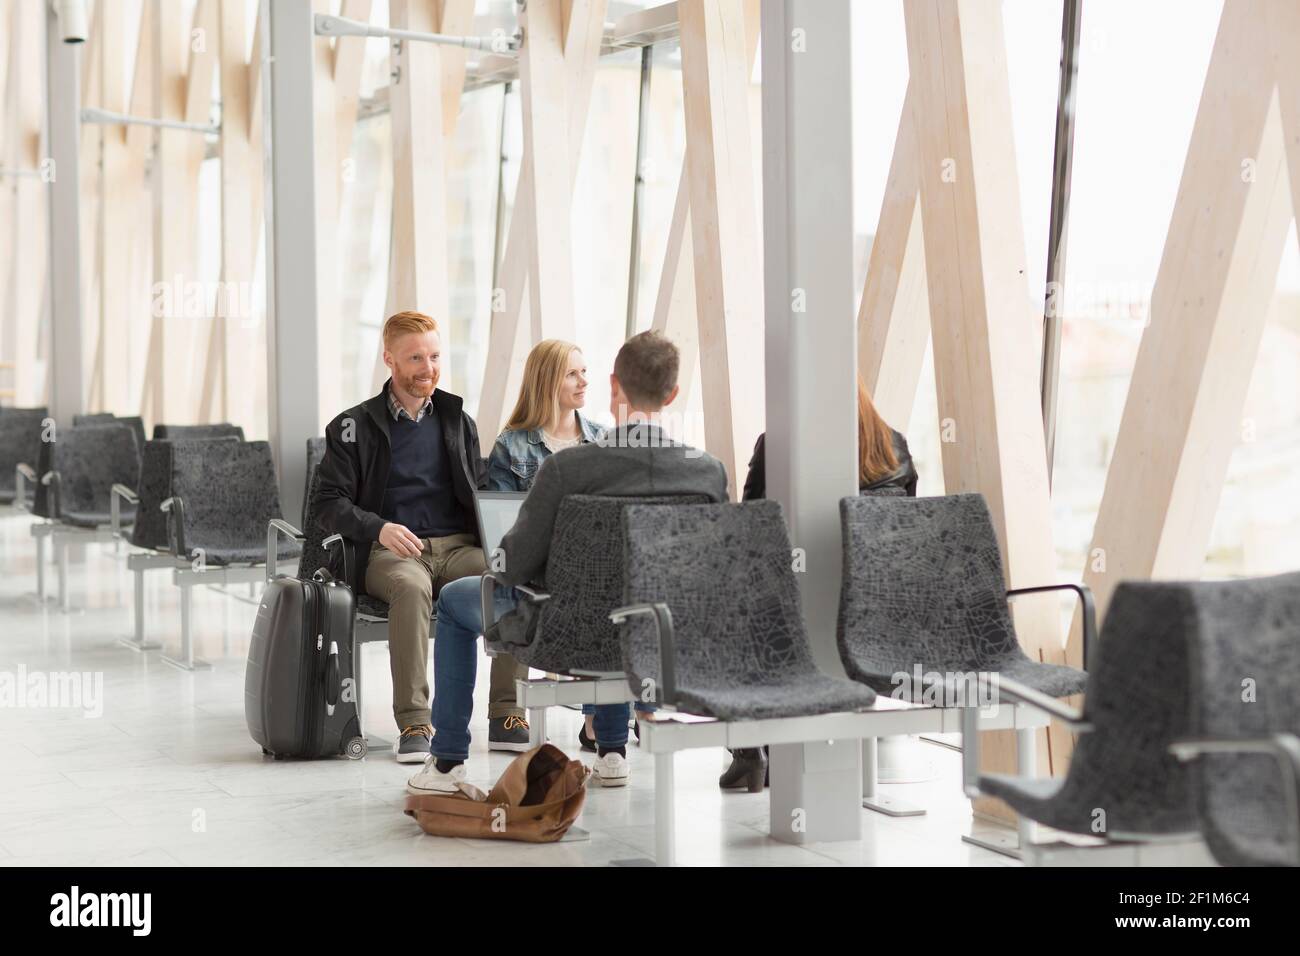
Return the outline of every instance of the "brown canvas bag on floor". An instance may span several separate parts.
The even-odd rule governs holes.
[[[438,836],[519,840],[527,842],[555,842],[564,835],[582,811],[590,771],[578,760],[571,760],[555,746],[547,744],[519,755],[507,768],[490,792],[486,794],[472,785],[463,784],[459,794],[407,795],[405,813],[414,818],[425,832]]]

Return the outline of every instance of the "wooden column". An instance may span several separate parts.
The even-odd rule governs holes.
[[[732,496],[737,498],[744,468],[763,422],[763,276],[754,185],[754,151],[750,132],[744,4],[739,0],[723,0],[709,4],[684,4],[680,7],[681,37],[690,204],[707,450],[722,461],[728,472]]]
[[[152,251],[153,189],[146,186],[145,173],[154,138],[152,129],[142,126],[130,126],[124,132],[126,146],[123,177],[129,187],[120,194],[122,205],[120,211],[110,203],[106,228],[114,229],[124,245],[129,246],[132,260],[131,288],[123,293],[123,301],[131,335],[131,355],[128,370],[129,407],[143,407],[149,400],[153,350],[152,285],[155,279]],[[152,114],[155,82],[153,38],[156,27],[156,4],[146,1],[141,7],[129,111],[130,115],[147,116]],[[116,220],[117,213],[126,218]]]
[[[219,47],[222,108],[222,130],[220,139],[222,280],[226,308],[216,315],[217,334],[214,352],[221,369],[220,402],[205,418],[234,422],[250,429],[261,414],[255,403],[249,367],[258,348],[251,291],[257,246],[248,240],[261,223],[254,222],[254,194],[260,192],[260,158],[252,153],[249,132],[252,92],[249,66],[245,59],[247,28],[243,0],[221,0],[219,11]]]
[[[142,412],[148,422],[186,423],[193,420],[196,408],[189,373],[193,345],[192,322],[185,317],[185,282],[194,278],[196,226],[192,184],[198,174],[191,140],[199,135],[190,131],[155,129],[151,172],[154,202],[153,219],[154,303],[146,387],[148,401]],[[158,0],[150,0],[154,17],[153,50],[153,117],[177,121],[186,120],[188,85],[186,71],[189,30],[181,5]],[[172,300],[168,310],[165,299]]]
[[[82,123],[80,127],[79,165],[80,189],[80,273],[82,310],[81,362],[82,376],[87,383],[84,393],[86,411],[103,411],[103,334],[99,304],[100,282],[100,247],[102,240],[102,143],[111,126]],[[103,54],[102,40],[103,4],[95,6],[90,18],[88,36],[80,51],[80,107],[102,107],[101,90]]]
[[[904,101],[874,241],[870,253],[863,294],[858,314],[859,372],[879,413],[893,428],[905,433],[910,422],[930,332],[930,320],[922,222],[919,207],[918,160],[910,92]]]
[[[341,198],[346,185],[345,178],[346,164],[350,156],[360,101],[359,95],[361,74],[364,65],[366,41],[364,37],[341,36],[336,38],[333,57],[333,75],[336,99],[336,135],[338,167],[338,187]],[[371,0],[344,0],[339,14],[344,18],[364,22],[369,22],[372,5]],[[390,22],[397,27],[400,0],[390,7]]]
[[[4,308],[5,359],[13,362],[13,403],[24,407],[45,402],[48,371],[41,375],[38,362],[47,259],[45,181],[34,176],[15,176],[0,183],[7,195],[12,216],[0,221],[0,226],[9,234],[10,254],[0,265],[6,273]],[[39,3],[8,4],[9,29],[3,124],[3,166],[16,170],[40,170],[42,162],[42,54],[45,11]]]
[[[131,393],[131,327],[135,318],[130,307],[132,274],[131,261],[135,223],[134,203],[138,199],[140,184],[132,175],[126,127],[104,126],[103,130],[100,211],[101,238],[99,247],[100,275],[99,315],[101,344],[102,408],[123,415],[134,406]],[[123,4],[101,3],[97,9],[105,55],[101,57],[101,103],[105,110],[124,113],[129,111],[125,66],[120,55],[108,51],[120,51],[125,46],[128,26]]]
[[[573,176],[569,165],[567,87],[561,0],[532,0],[520,18],[526,32],[520,57],[524,150],[523,163],[534,186],[524,200],[536,238],[530,245],[529,298],[534,341],[547,336],[572,340],[575,334],[570,217]],[[516,209],[525,208],[517,195]]]
[[[905,6],[911,82],[909,87],[916,140],[926,262],[943,266],[927,270],[946,491],[982,493],[987,501],[1002,552],[1008,588],[1050,583],[1055,578],[1049,489],[1038,390],[1041,326],[1030,307],[1001,10],[996,0],[918,0]],[[1062,655],[1056,604],[1031,598],[1018,601],[1013,612],[1021,644],[1032,658],[1059,660]],[[984,749],[983,769],[1009,771],[1016,766],[1012,733],[989,734]],[[980,810],[1006,817],[1006,808],[984,804]]]

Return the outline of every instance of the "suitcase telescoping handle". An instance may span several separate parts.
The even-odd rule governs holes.
[[[326,711],[328,716],[333,716],[341,691],[341,675],[337,642],[331,641],[329,651],[326,670]]]

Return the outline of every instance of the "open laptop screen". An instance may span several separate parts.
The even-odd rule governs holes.
[[[475,500],[480,542],[489,565],[491,566],[493,552],[499,547],[501,540],[514,523],[522,503],[526,496],[526,492],[504,492],[476,491]]]

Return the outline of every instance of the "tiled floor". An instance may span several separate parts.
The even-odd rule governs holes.
[[[39,604],[35,595],[35,550],[28,516],[0,510],[0,675],[84,672],[102,676],[102,716],[86,716],[83,710],[0,704],[0,865],[454,864],[595,865],[648,858],[654,850],[653,768],[649,757],[629,748],[633,779],[627,789],[591,789],[579,825],[591,833],[590,841],[545,845],[427,837],[402,812],[405,779],[413,770],[381,754],[359,761],[273,762],[247,737],[243,709],[244,657],[255,608],[207,589],[195,590],[196,652],[214,664],[210,671],[183,673],[159,661],[157,651],[139,655],[116,642],[131,631],[131,576],[110,547],[93,546],[72,560],[70,614]],[[691,751],[677,755],[678,863],[690,865],[1016,865],[1012,860],[960,842],[971,816],[958,785],[959,756],[947,749],[923,745],[940,772],[931,782],[882,788],[883,792],[927,806],[928,816],[896,819],[863,810],[860,842],[789,845],[767,838],[767,796],[719,792],[715,781],[728,758],[724,750]],[[166,572],[153,572],[147,586],[149,636],[177,652],[179,622],[177,595]],[[371,728],[391,726],[386,647],[366,646],[365,716]],[[486,669],[482,667],[469,778],[486,789],[512,758],[485,750]],[[578,715],[560,711],[551,720],[553,742],[577,756]]]

